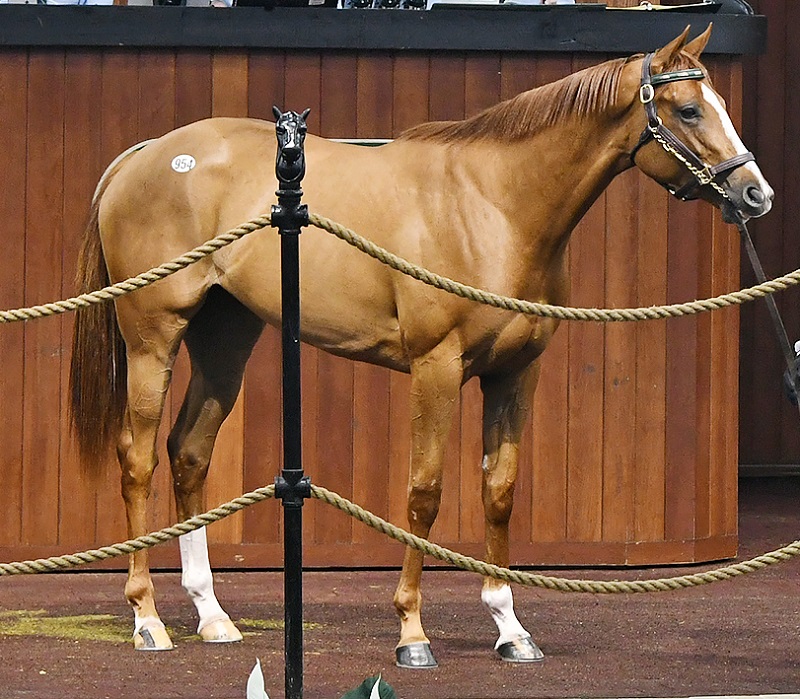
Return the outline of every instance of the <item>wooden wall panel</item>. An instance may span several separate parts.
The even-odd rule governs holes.
[[[742,102],[745,142],[755,154],[762,170],[776,192],[773,209],[767,216],[748,225],[768,278],[800,268],[800,233],[796,224],[800,217],[800,197],[796,174],[800,159],[800,128],[797,123],[798,97],[797,83],[800,72],[800,50],[793,30],[800,18],[800,5],[782,0],[755,0],[752,4],[757,11],[768,18],[767,52],[747,60]],[[782,386],[783,361],[764,303],[758,302],[745,305],[741,312],[740,410],[742,415],[740,434],[741,463],[755,465],[800,464],[800,432],[796,409],[783,397]],[[795,287],[776,296],[791,342],[800,339],[800,292]],[[742,267],[741,286],[749,286],[756,283],[748,263],[744,262]]]
[[[74,279],[81,237],[87,219],[86,192],[92,192],[104,167],[100,155],[100,138],[86,139],[86,133],[99,134],[102,126],[101,112],[96,109],[101,93],[101,65],[90,52],[67,52],[65,59],[64,88],[64,145],[63,208],[62,267],[60,293],[62,298],[74,295]],[[61,361],[61,383],[60,448],[61,454],[59,543],[77,550],[96,541],[97,503],[95,494],[90,488],[80,487],[82,471],[71,437],[68,411],[64,409],[69,400],[69,354],[65,349],[70,345],[62,344]],[[75,314],[67,314],[62,317],[62,343],[71,337]]]
[[[458,119],[526,89],[603,60],[602,56],[574,59],[567,55],[473,54],[389,54],[108,50],[41,55],[14,54],[0,84],[13,98],[0,111],[34,146],[28,159],[15,142],[0,142],[0,165],[26,175],[17,201],[1,203],[7,219],[37,238],[25,244],[59,250],[59,255],[33,276],[26,271],[22,248],[10,252],[1,269],[6,306],[22,305],[13,292],[23,280],[38,302],[68,294],[82,221],[99,174],[116,154],[131,144],[210,115],[245,115],[270,119],[272,105],[294,109],[311,108],[310,130],[331,137],[385,137],[428,119]],[[516,563],[643,563],[727,556],[735,549],[736,385],[730,379],[737,352],[729,351],[739,314],[732,310],[712,320],[661,321],[609,327],[586,323],[563,323],[542,361],[542,376],[523,444],[512,530],[513,554]],[[702,206],[670,203],[661,189],[632,172],[617,180],[580,223],[568,254],[575,305],[647,305],[721,292],[735,285],[737,249],[729,228]],[[38,330],[55,359],[25,338],[24,366],[16,381],[4,377],[11,406],[39,402],[61,428],[60,434],[34,443],[28,435],[39,416],[22,410],[26,429],[20,430],[19,411],[0,406],[5,431],[22,435],[20,452],[5,451],[0,464],[8,489],[0,495],[6,512],[0,547],[3,558],[53,554],[63,542],[105,543],[126,536],[117,467],[112,464],[96,491],[82,481],[63,414],[70,319]],[[405,526],[410,423],[407,376],[339,359],[303,347],[304,464],[314,482],[342,493],[396,523]],[[271,481],[281,468],[279,332],[268,327],[255,349],[236,408],[218,440],[206,495],[208,507]],[[482,555],[480,389],[474,380],[464,390],[448,445],[444,502],[433,538],[473,555]],[[305,509],[306,565],[396,565],[403,549],[332,509],[312,501]],[[213,562],[234,568],[281,565],[280,505],[267,502],[210,529]],[[175,516],[164,446],[155,479],[151,520],[154,528],[170,524]],[[184,355],[176,364],[161,443],[178,409],[190,372]],[[713,63],[719,81],[736,94],[742,75],[721,58]],[[0,351],[13,365],[23,337],[19,328],[5,328]],[[51,371],[62,398],[54,403],[31,374],[40,365]],[[34,488],[61,493],[61,516],[44,512]],[[48,90],[57,96],[57,110],[36,109],[34,92]],[[156,565],[175,566],[178,554],[174,546],[152,552]],[[32,450],[54,466],[45,472],[33,471]],[[57,184],[44,199],[39,190],[55,171]],[[30,224],[44,215],[57,224],[44,230]],[[69,175],[78,160],[80,175]]]
[[[4,236],[3,262],[0,266],[0,303],[4,309],[25,306],[24,273],[26,217],[27,163],[27,106],[28,56],[26,51],[2,51],[3,69],[0,74],[0,120],[5,126],[0,132],[0,156],[3,167],[3,195],[0,199],[0,217],[9,234]],[[22,445],[24,338],[24,326],[19,323],[0,327],[0,361],[4,370],[0,373],[0,423],[3,427],[3,447],[0,451],[0,478],[5,496],[0,512],[0,546],[17,546],[21,541],[23,452]]]
[[[24,284],[26,306],[41,303],[61,294],[63,210],[60,197],[51,195],[54,188],[60,189],[64,174],[63,124],[64,120],[64,82],[65,60],[64,52],[55,51],[30,56],[28,64],[28,86],[27,115],[29,133],[36,136],[28,139],[28,169],[26,199]],[[28,544],[45,544],[58,530],[58,507],[42,507],[41,502],[59,503],[60,440],[58,427],[60,423],[61,333],[62,317],[26,324],[24,336],[23,403],[22,445],[22,541]],[[45,387],[51,397],[47,400],[29,400]],[[39,99],[38,95],[48,95],[48,100]]]

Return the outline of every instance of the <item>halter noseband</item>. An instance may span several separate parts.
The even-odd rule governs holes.
[[[651,66],[654,54],[650,53],[646,55],[643,61],[639,98],[644,107],[648,122],[630,156],[635,165],[635,156],[641,148],[652,140],[656,141],[667,151],[685,165],[696,179],[677,189],[664,185],[671,194],[684,201],[697,198],[697,191],[702,186],[709,185],[724,198],[728,198],[726,193],[719,183],[738,167],[755,160],[754,155],[749,152],[737,155],[714,166],[707,165],[676,136],[671,130],[666,127],[658,116],[654,100],[656,86],[683,80],[701,80],[705,78],[704,72],[696,68],[675,71],[652,75]]]

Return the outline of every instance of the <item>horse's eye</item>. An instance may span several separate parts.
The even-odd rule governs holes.
[[[701,116],[700,108],[696,105],[692,104],[693,105],[686,105],[678,110],[678,114],[683,121],[689,123],[693,123],[699,120]]]

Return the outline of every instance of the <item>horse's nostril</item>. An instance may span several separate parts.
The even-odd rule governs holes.
[[[746,203],[751,206],[758,207],[763,205],[766,199],[765,195],[759,187],[752,185],[746,188],[743,195]]]

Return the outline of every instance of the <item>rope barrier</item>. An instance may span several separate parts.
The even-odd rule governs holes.
[[[255,503],[274,497],[275,486],[271,485],[247,493],[207,512],[166,528],[121,543],[77,553],[40,559],[8,563],[0,563],[0,576],[32,574],[57,571],[117,557],[156,546],[225,518]]]
[[[612,309],[569,307],[539,303],[504,296],[470,286],[437,274],[404,259],[375,244],[351,230],[323,216],[310,213],[309,223],[332,234],[385,265],[429,285],[461,297],[494,307],[526,314],[563,320],[606,322],[626,322],[680,317],[742,304],[800,285],[800,269],[754,286],[715,297],[670,305]],[[266,213],[211,239],[169,262],[102,289],[63,300],[30,307],[0,311],[0,323],[9,323],[47,317],[110,301],[150,285],[191,265],[253,232],[271,226],[271,218]]]
[[[548,576],[500,567],[453,551],[410,533],[373,514],[336,493],[322,487],[311,485],[312,497],[331,505],[376,530],[404,544],[461,569],[515,584],[558,591],[606,594],[660,592],[698,586],[729,579],[757,571],[800,555],[800,540],[752,559],[709,571],[681,576],[646,580],[614,581],[585,580]],[[254,504],[274,497],[274,484],[250,492],[209,511],[172,526],[134,539],[93,550],[50,558],[0,564],[0,576],[33,574],[63,570],[124,555],[155,546],[225,518]]]
[[[470,286],[437,274],[404,259],[375,244],[351,230],[322,216],[311,213],[308,220],[311,224],[330,233],[389,267],[429,285],[455,295],[487,305],[529,315],[576,321],[621,322],[672,318],[716,310],[754,300],[800,284],[800,268],[783,276],[749,288],[706,299],[676,304],[634,308],[607,309],[567,307],[533,302],[507,297]]]
[[[180,256],[170,261],[136,276],[98,290],[55,302],[24,308],[0,311],[0,323],[10,323],[57,315],[95,304],[105,303],[150,285],[179,271],[199,261],[251,233],[271,225],[270,215],[262,215],[211,239]]]

